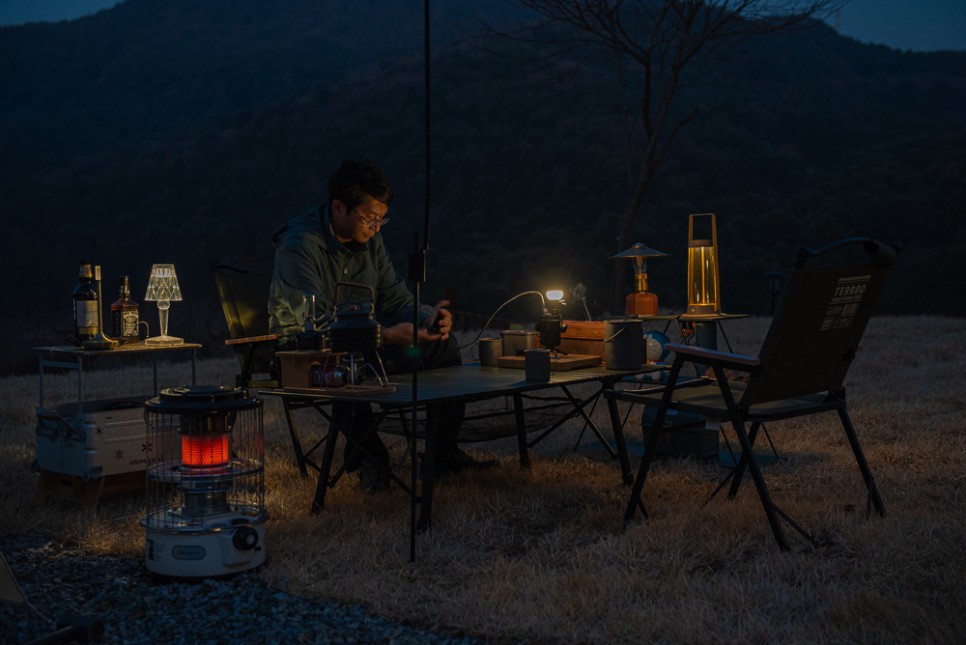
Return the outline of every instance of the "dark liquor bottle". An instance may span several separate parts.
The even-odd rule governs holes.
[[[79,346],[85,341],[93,339],[99,331],[98,296],[93,277],[93,269],[90,261],[81,261],[79,271],[79,281],[73,292],[74,326],[75,324],[74,343]]]
[[[138,339],[139,311],[139,305],[130,298],[129,276],[121,276],[119,290],[119,299],[111,304],[111,336],[120,343],[134,342]]]

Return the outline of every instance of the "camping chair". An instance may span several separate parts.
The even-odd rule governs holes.
[[[665,389],[626,395],[624,399],[658,406],[655,420],[646,439],[645,449],[625,513],[625,526],[638,510],[647,515],[641,496],[668,410],[689,412],[730,421],[742,450],[733,474],[728,498],[736,496],[744,471],[749,470],[776,542],[784,551],[789,548],[779,517],[816,546],[817,542],[773,502],[752,449],[763,423],[829,411],[837,411],[865,484],[867,495],[867,515],[873,506],[880,516],[886,512],[849,415],[843,383],[884,282],[897,255],[897,250],[868,238],[849,238],[816,250],[801,249],[781,302],[757,357],[674,344],[669,346],[676,354]],[[715,380],[690,387],[677,381],[686,361],[712,367]],[[862,259],[846,264],[832,264],[828,261],[858,251]],[[747,381],[726,380],[725,369],[747,374]]]
[[[272,362],[279,335],[269,333],[267,307],[271,273],[254,273],[223,265],[212,265],[212,271],[230,336],[224,343],[235,351],[239,361],[240,371],[236,376],[236,385],[248,388],[274,388],[279,386],[278,380],[273,374]],[[324,443],[324,437],[308,450],[303,450],[291,416],[293,408],[300,407],[283,398],[283,407],[298,467],[303,477],[308,477],[307,465],[318,471],[320,466],[308,457]]]
[[[225,340],[225,344],[234,350],[239,361],[240,371],[236,376],[236,385],[244,387],[274,387],[278,384],[271,376],[271,367],[278,335],[269,333],[267,307],[271,274],[252,273],[224,265],[212,266],[213,275],[227,325],[230,338]]]

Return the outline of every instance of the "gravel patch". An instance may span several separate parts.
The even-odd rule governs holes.
[[[74,614],[104,621],[104,642],[125,644],[190,643],[194,645],[230,643],[420,643],[469,645],[482,642],[471,638],[431,632],[396,623],[370,613],[359,606],[345,606],[320,598],[292,596],[263,584],[253,573],[243,573],[227,580],[205,580],[187,583],[156,580],[148,573],[142,561],[124,557],[86,554],[39,538],[0,536],[0,548],[28,601],[50,620]],[[57,626],[36,616],[26,606],[0,603],[0,642],[25,643],[51,635]]]

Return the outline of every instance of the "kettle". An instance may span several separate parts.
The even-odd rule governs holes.
[[[373,352],[381,348],[383,343],[382,330],[380,323],[375,318],[375,291],[372,286],[348,282],[338,282],[336,286],[333,302],[333,321],[329,328],[329,342],[331,351],[337,353],[366,352]],[[355,304],[349,308],[344,308],[340,311],[338,305],[340,287],[351,287],[368,290],[370,294],[369,308]]]

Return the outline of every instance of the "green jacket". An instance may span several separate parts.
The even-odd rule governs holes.
[[[350,282],[373,286],[376,294],[376,318],[385,326],[412,320],[413,296],[395,270],[386,250],[381,234],[377,233],[367,244],[343,244],[336,239],[331,228],[328,206],[313,208],[308,212],[289,221],[271,236],[275,247],[275,262],[268,304],[270,332],[281,334],[280,345],[289,342],[304,328],[303,294],[316,294],[316,317],[323,326],[331,320],[334,305],[361,303],[368,307],[369,292],[356,288],[344,287],[339,288],[339,303],[333,303],[337,282]],[[433,308],[423,305],[420,309],[420,322],[431,314]]]

